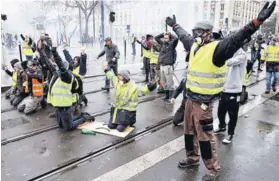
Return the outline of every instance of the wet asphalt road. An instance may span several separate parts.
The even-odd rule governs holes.
[[[98,135],[93,138],[89,136],[81,135],[79,131],[74,131],[69,134],[57,129],[19,141],[20,142],[11,143],[5,146],[2,146],[2,177],[6,180],[17,180],[20,178],[29,179],[42,173],[58,166],[68,161],[95,150],[101,147],[117,140],[117,138],[105,135]],[[143,103],[139,106],[137,117],[138,119],[134,133],[139,131],[150,125],[156,124],[160,120],[169,116],[173,115],[173,111],[172,106],[165,106],[160,98],[155,100],[155,101]],[[250,91],[259,95],[263,92],[264,82],[262,82]],[[103,115],[105,116],[97,117],[97,121],[108,121],[108,115]],[[41,124],[46,121],[43,119],[38,119],[34,125]],[[11,129],[7,129],[2,132],[2,138],[5,133],[9,133]],[[94,94],[93,93],[92,98],[102,97]],[[181,100],[177,100],[176,109]],[[12,129],[20,130],[18,126]],[[97,100],[96,104],[100,102]]]

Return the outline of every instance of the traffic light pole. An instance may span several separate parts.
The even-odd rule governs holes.
[[[101,0],[101,27],[102,39],[100,41],[101,47],[105,46],[104,45],[105,34],[104,33],[104,2],[105,1]]]
[[[111,21],[110,24],[110,36],[112,40],[113,38],[113,30],[112,32],[113,27],[113,23]]]

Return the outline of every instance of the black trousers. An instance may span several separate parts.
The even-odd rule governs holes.
[[[144,57],[143,62],[144,62],[144,66],[146,77],[145,81],[148,82],[149,82],[150,68],[150,60],[149,59]]]
[[[173,124],[177,125],[178,124],[183,122],[184,120],[185,107],[185,103],[187,99],[185,98],[184,98],[180,106],[177,110],[173,118]]]
[[[228,130],[228,134],[230,135],[234,135],[234,131],[237,123],[239,107],[239,103],[238,98],[239,100],[239,94],[230,94],[222,93],[221,96],[219,103],[218,109],[219,127],[220,128],[224,128],[226,127],[226,123],[225,120],[227,112],[228,112],[229,116]]]

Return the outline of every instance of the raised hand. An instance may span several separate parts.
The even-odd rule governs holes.
[[[261,22],[263,22],[270,17],[274,10],[276,5],[276,1],[272,1],[274,2],[269,6],[269,2],[266,3],[258,15],[257,20]]]
[[[173,17],[174,18],[168,17],[166,19],[166,24],[172,27],[176,24],[176,18],[174,14]]]

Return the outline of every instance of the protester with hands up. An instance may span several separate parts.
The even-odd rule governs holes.
[[[186,168],[190,166],[199,165],[200,156],[198,151],[200,147],[201,156],[207,169],[207,171],[201,180],[214,181],[220,173],[220,165],[218,160],[216,143],[213,132],[213,121],[212,110],[214,100],[218,99],[219,95],[223,88],[226,72],[226,61],[232,57],[238,49],[242,47],[245,42],[245,40],[255,33],[264,22],[266,20],[271,16],[275,8],[276,3],[274,0],[271,5],[267,2],[259,13],[258,17],[246,25],[234,34],[219,41],[213,41],[212,36],[212,32],[213,26],[207,21],[198,22],[193,29],[193,37],[188,33],[178,24],[177,24],[175,16],[166,18],[166,24],[174,29],[172,30],[177,34],[179,39],[183,44],[186,51],[190,52],[189,65],[188,69],[186,86],[187,88],[187,100],[185,106],[184,128],[185,146],[187,159],[180,161],[178,165],[181,168]]]

